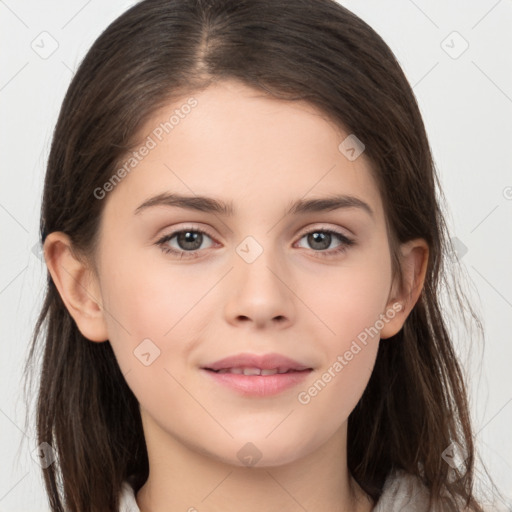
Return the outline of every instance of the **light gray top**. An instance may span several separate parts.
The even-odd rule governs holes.
[[[383,493],[371,512],[428,512],[428,490],[418,478],[399,469],[397,472],[389,475],[384,484]],[[128,482],[124,482],[121,494],[121,502],[119,512],[140,512],[135,499],[134,491]]]

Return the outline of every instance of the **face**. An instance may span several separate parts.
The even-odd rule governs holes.
[[[105,201],[97,256],[99,287],[108,337],[125,378],[140,403],[146,434],[150,431],[229,464],[242,465],[246,454],[261,457],[259,465],[281,465],[312,452],[342,429],[368,383],[376,357],[380,331],[392,312],[390,297],[392,282],[390,251],[381,200],[364,152],[357,158],[338,147],[348,135],[308,103],[278,101],[237,82],[225,80],[160,110],[143,128],[140,139],[147,149],[121,181],[101,200]],[[206,370],[218,360],[243,353],[258,356],[277,353],[308,369],[281,376],[229,375]],[[338,198],[337,208],[321,209],[318,202],[293,210],[294,202]],[[150,200],[168,194],[193,198],[180,204]],[[232,211],[213,209],[200,196],[226,204]],[[177,108],[180,113],[168,124]]]

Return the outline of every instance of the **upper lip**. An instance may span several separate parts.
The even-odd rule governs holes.
[[[261,355],[246,353],[241,353],[236,355],[227,357],[205,366],[202,368],[218,371],[216,370],[235,368],[258,368],[262,370],[267,369],[278,369],[278,371],[296,370],[296,371],[312,369],[310,366],[302,364],[290,358],[277,353],[272,353]]]

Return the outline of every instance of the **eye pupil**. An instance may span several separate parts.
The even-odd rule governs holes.
[[[331,234],[322,232],[316,232],[308,234],[308,243],[310,243],[313,248],[320,249],[325,249],[329,247],[331,242]],[[317,243],[320,243],[320,247],[314,245]]]
[[[202,243],[202,234],[198,232],[187,231],[183,231],[177,235],[177,242],[181,249],[186,250],[195,250],[199,249]],[[192,246],[189,245],[192,244]]]

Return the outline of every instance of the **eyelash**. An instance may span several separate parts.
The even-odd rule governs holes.
[[[214,240],[214,237],[204,230],[193,226],[174,231],[164,236],[155,243],[158,245],[164,253],[178,255],[179,255],[182,260],[184,253],[188,259],[199,257],[198,253],[201,252],[201,249],[193,251],[176,250],[165,244],[180,233],[187,232],[199,233],[207,236]],[[312,250],[322,258],[327,258],[334,257],[346,251],[351,246],[355,244],[354,240],[349,238],[341,233],[331,229],[327,229],[317,228],[304,233],[300,236],[299,240],[312,233],[325,233],[337,236],[342,243],[336,248],[328,251],[324,250]]]

